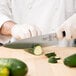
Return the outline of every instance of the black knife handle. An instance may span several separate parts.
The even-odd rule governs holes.
[[[62,31],[62,36],[65,37],[66,36],[66,32],[64,31]]]
[[[0,42],[0,46],[3,46],[2,42],[1,44]]]

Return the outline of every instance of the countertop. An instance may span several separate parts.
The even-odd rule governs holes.
[[[47,56],[46,58],[44,54],[39,56],[36,56],[28,53],[22,49],[11,49],[3,47],[0,47],[0,58],[16,58],[21,60],[27,64],[29,69],[27,76],[76,76],[76,68],[70,68],[64,65],[63,63],[63,59],[68,56],[74,53],[76,53],[76,48],[74,47],[62,47],[51,46],[43,48],[44,53],[53,52],[54,52],[58,55],[56,56],[61,58],[57,64],[48,63],[48,59]]]

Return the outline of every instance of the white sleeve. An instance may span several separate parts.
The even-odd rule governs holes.
[[[6,22],[7,21],[8,21],[12,20],[12,16],[10,15],[12,15],[11,10],[11,0],[0,0],[0,26],[1,28],[2,24]]]

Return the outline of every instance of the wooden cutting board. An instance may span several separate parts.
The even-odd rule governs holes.
[[[48,63],[48,59],[43,55],[39,56],[35,56],[24,51],[25,50],[19,49],[21,50],[17,49],[9,49],[4,47],[0,47],[0,58],[15,58],[19,59],[23,61],[28,65],[29,71],[27,75],[28,76],[76,76],[76,68],[70,68],[64,65],[63,63],[63,59],[68,56],[74,53],[76,53],[76,48],[74,47],[68,47],[64,48],[60,47],[62,48],[53,46],[51,47],[47,47],[43,48],[44,53],[53,52],[55,52],[59,58],[60,56],[61,58],[61,60],[56,64],[54,64]]]

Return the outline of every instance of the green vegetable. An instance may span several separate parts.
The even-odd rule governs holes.
[[[60,58],[56,58],[53,56],[49,58],[48,62],[51,63],[57,63],[57,60],[60,60]]]
[[[67,66],[72,67],[76,67],[76,54],[73,54],[69,56],[64,59],[64,64]]]
[[[4,66],[0,66],[0,76],[9,76],[9,72],[10,72],[8,68]]]
[[[27,65],[23,62],[17,59],[11,58],[0,58],[0,66],[4,66],[8,68],[10,72],[10,76],[25,76],[27,74],[28,70],[28,69]],[[7,74],[6,76],[8,76]]]
[[[48,58],[54,56],[56,56],[55,52],[51,52],[53,53],[48,53],[44,55],[48,57]]]
[[[35,45],[35,46],[26,50],[25,48],[25,50],[30,53],[34,55],[41,55],[43,51],[41,46],[39,45]]]

